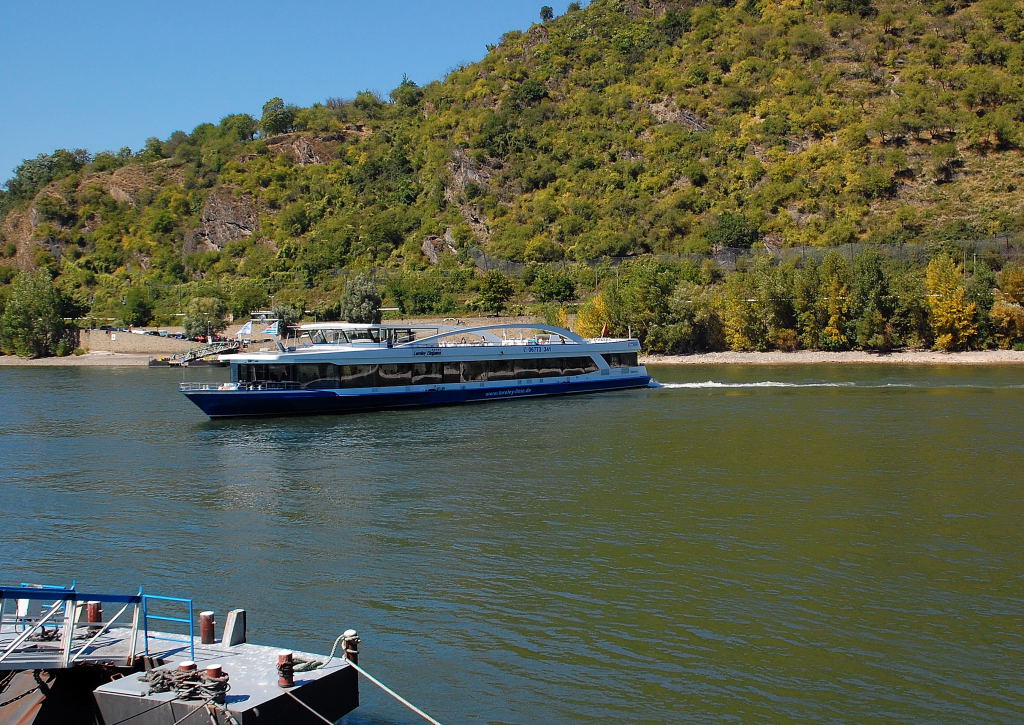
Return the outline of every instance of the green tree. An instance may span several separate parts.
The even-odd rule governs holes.
[[[862,17],[867,17],[875,13],[873,0],[825,0],[824,6],[827,11],[852,14],[856,14]]]
[[[220,131],[226,138],[239,141],[248,141],[252,139],[259,127],[259,123],[251,116],[247,114],[231,114],[220,120],[219,127]]]
[[[263,135],[267,136],[286,132],[292,130],[297,110],[295,106],[285,104],[281,97],[275,97],[266,102],[263,107],[260,123],[260,129]]]
[[[289,335],[289,329],[298,323],[302,316],[303,305],[297,303],[290,304],[283,302],[277,302],[271,309],[272,317],[277,320],[278,329],[280,337]]]
[[[475,304],[482,310],[494,313],[500,313],[514,294],[515,289],[511,279],[497,269],[486,272],[481,283],[480,292]]]
[[[218,297],[198,297],[190,300],[185,309],[184,324],[185,333],[188,337],[211,336],[224,330],[227,326],[227,304]]]
[[[62,315],[64,303],[60,291],[54,284],[49,274],[42,269],[32,273],[23,271],[14,279],[9,296],[0,319],[0,347],[6,352],[23,357],[40,357],[66,352],[65,334],[67,329]]]
[[[409,79],[407,75],[403,75],[402,82],[394,89],[389,94],[392,101],[398,105],[408,107],[413,107],[417,105],[422,98],[424,91],[416,83]]]
[[[942,254],[931,260],[926,270],[925,282],[928,295],[928,302],[931,313],[931,320],[936,348],[946,351],[951,351],[967,349],[972,343],[977,331],[975,319],[976,304],[966,300],[966,291],[963,281],[961,268],[948,255]]]
[[[554,12],[552,7],[548,5],[543,5],[540,10],[540,17],[542,21],[546,23],[553,19],[554,15]]]
[[[153,303],[148,290],[133,285],[125,294],[122,315],[123,323],[129,326],[142,326],[148,324],[152,317],[153,309]]]
[[[561,302],[572,300],[576,298],[575,286],[571,277],[563,271],[541,268],[531,282],[530,287],[539,301],[546,302],[556,301]]]
[[[807,349],[816,349],[820,342],[825,323],[819,300],[820,280],[818,266],[813,259],[809,259],[794,273],[793,288],[793,304],[796,320],[798,336],[801,346]]]
[[[684,280],[678,285],[668,302],[669,309],[666,324],[653,326],[649,331],[644,344],[647,352],[671,354],[689,354],[698,352],[722,350],[727,347],[725,340],[725,328],[720,309],[720,297],[717,289],[700,285]]]
[[[726,212],[720,216],[706,234],[708,242],[714,246],[741,248],[749,248],[758,241],[760,235],[755,225],[743,214]]]
[[[828,350],[843,350],[849,348],[849,290],[850,286],[848,265],[838,253],[830,252],[823,260],[819,270],[820,281],[818,305],[823,324],[818,346]]]
[[[989,347],[994,341],[994,330],[991,312],[996,300],[997,279],[995,274],[984,260],[978,260],[974,265],[974,270],[967,282],[965,289],[967,301],[975,304],[977,329],[976,344],[981,348]]]
[[[339,314],[342,319],[349,322],[371,324],[380,324],[382,314],[380,309],[382,300],[375,281],[370,274],[364,273],[355,276],[346,282],[339,304]]]
[[[234,288],[231,295],[230,310],[235,319],[246,317],[253,311],[261,308],[267,303],[268,295],[263,285],[254,280],[247,279],[238,283]]]
[[[646,339],[649,330],[668,321],[668,300],[679,280],[671,268],[649,259],[623,264],[615,281],[605,287],[605,296],[612,329],[618,335],[632,334],[643,343]]]
[[[867,250],[855,259],[852,275],[850,309],[853,322],[853,334],[856,344],[864,349],[889,350],[892,346],[892,336],[889,321],[892,315],[893,305],[893,297],[890,293],[881,255],[877,251]]]

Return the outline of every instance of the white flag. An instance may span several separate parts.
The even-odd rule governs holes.
[[[267,334],[276,335],[278,334],[278,324],[279,324],[276,320],[274,323],[263,330],[263,334]]]
[[[240,328],[237,334],[240,336],[243,335],[252,335],[252,320],[249,320]]]

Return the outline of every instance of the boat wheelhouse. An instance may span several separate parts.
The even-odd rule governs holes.
[[[299,326],[300,343],[296,346],[221,356],[231,367],[231,381],[225,384],[183,383],[180,390],[211,418],[227,417],[332,413],[448,404],[646,387],[652,379],[638,361],[639,343],[636,339],[584,338],[568,330],[540,323],[463,327],[390,324],[318,323]]]

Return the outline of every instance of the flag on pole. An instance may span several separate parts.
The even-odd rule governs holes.
[[[252,320],[249,320],[240,328],[237,334],[239,336],[248,335],[252,335]]]
[[[276,320],[273,324],[265,328],[262,332],[265,334],[278,335],[278,328],[279,322]]]

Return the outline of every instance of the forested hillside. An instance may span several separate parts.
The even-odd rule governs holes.
[[[1024,343],[1024,276],[1017,265],[1024,226],[1024,6],[1016,0],[675,0],[594,0],[555,19],[546,8],[528,31],[507,33],[483,58],[423,87],[405,78],[383,99],[369,91],[301,109],[272,98],[257,116],[238,114],[120,152],[57,151],[23,162],[0,196],[0,282],[10,298],[18,271],[44,270],[54,280],[66,315],[165,323],[195,299],[220,299],[235,316],[269,304],[332,316],[351,273],[366,271],[389,303],[412,315],[539,305],[556,320],[581,302],[579,326],[639,331],[649,348],[667,350],[934,345],[950,349]]]

